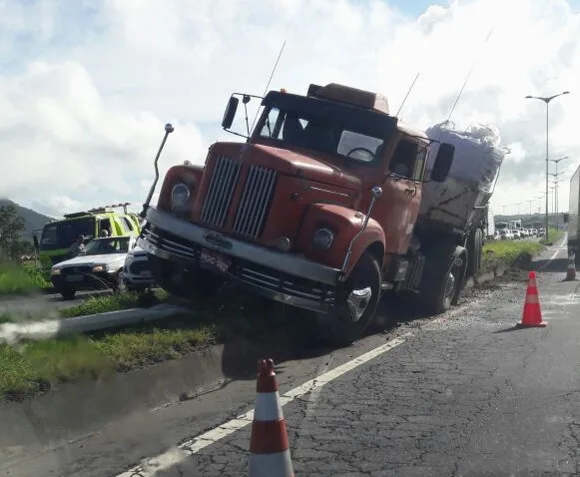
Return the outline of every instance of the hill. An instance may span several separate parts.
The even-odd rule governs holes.
[[[41,229],[45,224],[51,220],[51,218],[35,211],[21,206],[10,200],[0,198],[0,207],[6,206],[12,204],[16,207],[18,215],[24,219],[25,223],[25,228],[24,237],[30,240],[31,235],[34,230]]]

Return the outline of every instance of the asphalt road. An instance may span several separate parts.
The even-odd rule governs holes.
[[[536,264],[541,305],[549,327],[517,330],[513,327],[521,318],[526,282],[525,276],[516,275],[488,287],[468,293],[460,306],[436,319],[411,321],[387,333],[371,335],[349,348],[331,352],[319,350],[306,357],[282,363],[276,368],[287,422],[295,474],[302,476],[383,476],[580,475],[580,412],[579,399],[580,282],[562,282],[566,272],[565,247],[553,248]],[[65,431],[47,430],[38,434],[37,442],[4,450],[0,467],[9,476],[128,476],[135,475],[182,476],[246,476],[250,429],[250,421],[235,417],[253,408],[255,380],[240,380],[193,400],[177,403],[146,413],[133,415],[83,436],[67,436]],[[132,468],[142,460],[141,469]]]

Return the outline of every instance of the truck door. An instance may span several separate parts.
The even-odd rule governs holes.
[[[398,141],[388,167],[388,173],[384,189],[386,212],[386,253],[402,254],[406,253],[419,210],[421,197],[421,180],[423,175],[426,155],[426,148],[411,138],[403,137]]]

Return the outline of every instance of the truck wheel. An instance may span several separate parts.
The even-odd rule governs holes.
[[[71,300],[75,297],[76,291],[77,290],[69,288],[65,288],[61,291],[61,295],[63,299],[67,300]]]
[[[345,284],[344,291],[337,296],[336,308],[328,314],[319,314],[318,317],[324,337],[334,346],[347,346],[362,336],[373,320],[380,297],[381,287],[381,273],[380,266],[377,260],[370,252],[365,251],[351,273]]]
[[[477,275],[481,268],[483,248],[483,233],[481,229],[477,227],[472,234],[470,234],[467,250],[468,251],[467,268],[467,276],[470,277]]]
[[[122,293],[128,290],[127,286],[124,280],[124,275],[123,270],[120,270],[115,278],[115,281],[112,288],[115,293]]]
[[[431,255],[426,264],[421,291],[423,298],[423,307],[428,314],[433,315],[440,314],[446,311],[456,302],[462,283],[465,272],[465,256],[463,255],[457,259],[453,259],[455,247],[451,250],[447,249],[446,252]]]

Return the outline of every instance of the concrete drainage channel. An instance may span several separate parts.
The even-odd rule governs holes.
[[[5,402],[0,405],[0,412],[3,416],[2,431],[0,435],[0,448],[14,445],[14,441],[27,440],[49,429],[60,429],[68,435],[94,429],[122,416],[141,410],[149,410],[174,402],[191,398],[221,386],[233,379],[254,374],[256,360],[265,356],[280,357],[293,355],[289,344],[274,338],[256,342],[240,341],[223,345],[211,345],[193,352],[182,359],[162,362],[145,368],[117,374],[96,381],[88,380],[60,385],[57,390],[19,402]],[[162,304],[149,308],[138,308],[66,319],[24,324],[7,323],[0,326],[0,341],[14,343],[26,339],[50,339],[55,337],[168,319],[187,310],[179,306]],[[505,267],[498,267],[471,280],[465,285],[469,288],[491,281],[505,274]],[[75,402],[81,402],[83,406],[70,406]]]

